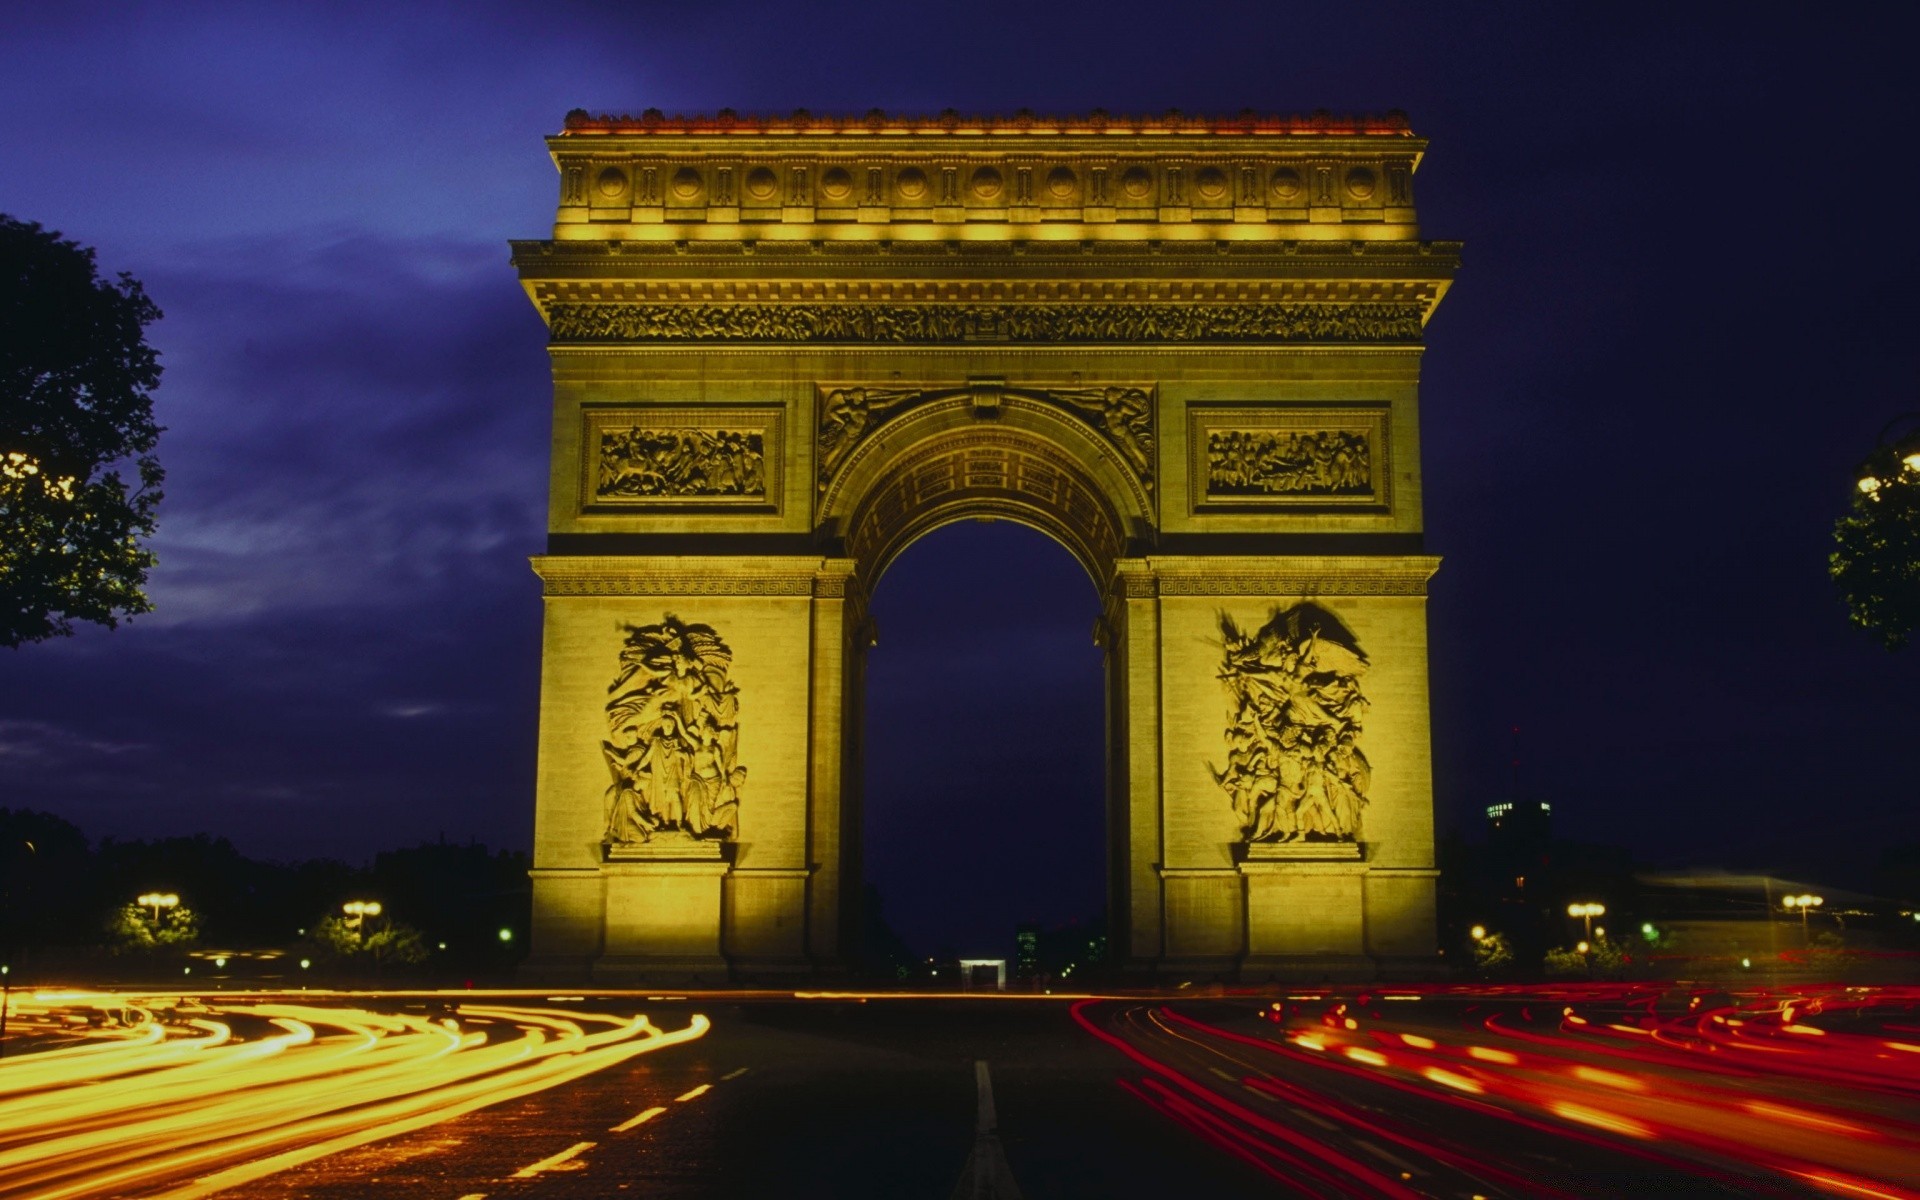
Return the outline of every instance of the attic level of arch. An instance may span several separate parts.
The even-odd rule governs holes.
[[[1412,178],[1424,144],[1413,138],[1333,137],[1270,140],[1287,146],[1169,147],[1150,138],[1051,142],[1045,152],[1003,147],[922,146],[905,139],[864,138],[859,145],[794,147],[791,140],[676,138],[670,149],[652,139],[610,136],[588,140],[566,137],[549,139],[561,182],[555,237],[585,239],[630,236],[625,230],[680,226],[979,227],[974,236],[1019,236],[1021,227],[1218,225],[1242,228],[1241,237],[1417,237]]]

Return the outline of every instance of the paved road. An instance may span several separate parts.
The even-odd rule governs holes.
[[[1605,984],[1561,989],[1441,988],[1082,1000],[1011,998],[360,995],[326,998],[89,1001],[108,1025],[81,1053],[12,1055],[0,1069],[0,1183],[37,1179],[34,1195],[201,1197],[323,1198],[863,1197],[995,1200],[1141,1196],[1500,1197],[1832,1196],[1920,1200],[1920,989],[1833,989],[1746,995]],[[42,1050],[69,1044],[75,1028],[54,1008],[31,1021]]]
[[[1837,994],[1795,1010],[1779,1000],[1578,988],[1571,993],[1309,993],[1283,998],[1062,1001],[809,1000],[697,1006],[715,1022],[707,1038],[576,1084],[283,1176],[248,1195],[329,1198],[387,1194],[447,1197],[946,1197],[1379,1196],[1391,1197],[1920,1196],[1920,1047],[1907,1042],[1920,995]],[[694,1006],[655,1001],[646,1011],[663,1029],[678,1026]]]
[[[1019,1194],[1029,1198],[1272,1194],[1263,1174],[1177,1131],[1115,1083],[1125,1060],[1078,1027],[1064,1003],[1053,1001],[930,1002],[874,999],[723,1005],[633,1001],[661,1028],[678,1028],[696,1007],[715,1022],[706,1038],[571,1085],[456,1120],[416,1135],[338,1156],[249,1187],[246,1196],[338,1200],[388,1194],[412,1197],[713,1197],[949,1197],[955,1195],[977,1147],[981,1108],[980,1063],[985,1063],[1000,1144]],[[584,1142],[593,1145],[526,1177],[515,1176]],[[620,1132],[613,1129],[654,1108],[658,1114]]]

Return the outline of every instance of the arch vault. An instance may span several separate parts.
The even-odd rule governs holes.
[[[1027,523],[1066,545],[1102,588],[1109,697],[1109,943],[1136,973],[1365,974],[1426,969],[1436,948],[1424,594],[1438,560],[1422,554],[1417,389],[1423,327],[1457,266],[1457,245],[1420,240],[1410,182],[1425,145],[1398,119],[1031,118],[595,118],[576,111],[549,144],[561,185],[553,237],[514,243],[515,267],[549,327],[555,393],[548,552],[533,561],[545,593],[531,972],[557,977],[731,979],[842,971],[859,927],[859,734],[866,591],[897,553],[939,524],[984,514]]]

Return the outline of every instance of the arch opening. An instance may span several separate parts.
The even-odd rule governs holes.
[[[872,966],[889,966],[907,952],[927,956],[1003,957],[1016,966],[1015,936],[1022,925],[1103,933],[1109,849],[1105,809],[1105,657],[1089,635],[1101,601],[1071,548],[1031,521],[1011,520],[983,523],[950,517],[898,550],[868,603],[879,637],[865,658],[862,715],[862,871],[867,886],[866,957]]]

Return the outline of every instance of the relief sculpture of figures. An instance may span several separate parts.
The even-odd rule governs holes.
[[[1366,702],[1359,685],[1369,661],[1336,615],[1309,601],[1284,609],[1275,609],[1269,621],[1256,632],[1244,633],[1227,613],[1220,616],[1224,655],[1219,677],[1229,696],[1226,768],[1209,767],[1217,783],[1231,799],[1243,842],[1357,841],[1372,769],[1358,744]]]
[[[1135,387],[1106,386],[1093,388],[1052,390],[1046,394],[1061,403],[1087,414],[1110,442],[1124,455],[1143,483],[1151,487],[1154,446],[1152,420],[1153,404],[1145,390]]]
[[[1312,495],[1364,495],[1373,491],[1369,441],[1364,433],[1342,430],[1298,432],[1274,430],[1210,430],[1207,435],[1208,492],[1215,495],[1301,494]]]
[[[871,429],[892,410],[912,402],[924,393],[916,390],[857,387],[831,389],[823,398],[818,442],[820,488],[824,490],[836,470]]]
[[[612,779],[605,793],[607,845],[646,842],[662,834],[708,839],[730,839],[737,833],[737,812],[747,770],[735,762],[738,734],[738,690],[728,677],[733,653],[710,626],[685,623],[668,613],[659,625],[629,626],[605,712],[610,732],[602,748]]]
[[[753,496],[766,494],[763,433],[727,430],[646,428],[638,427],[601,432],[598,497],[702,496]]]
[[[1006,389],[1006,394],[1041,401],[1072,410],[1086,418],[1120,452],[1145,486],[1151,488],[1154,447],[1152,398],[1140,387],[1104,386],[1083,388],[1038,390],[1014,387]],[[818,481],[823,493],[852,451],[886,419],[920,402],[966,394],[966,388],[915,389],[848,387],[830,389],[823,395],[818,438]]]

